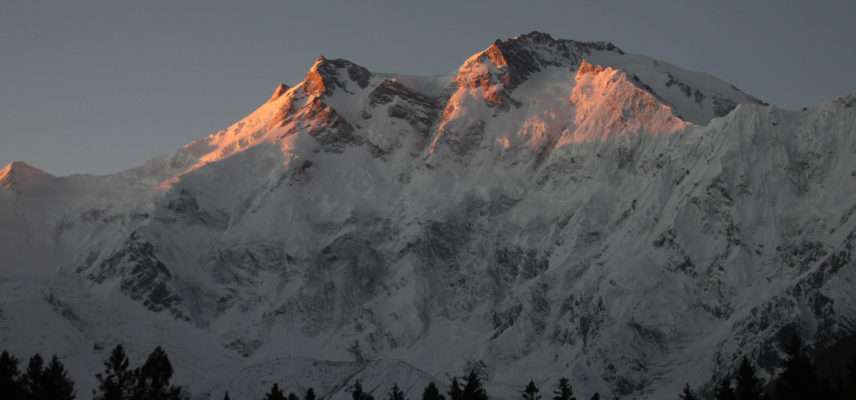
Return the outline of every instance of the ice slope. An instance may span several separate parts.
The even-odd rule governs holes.
[[[0,344],[18,352],[58,352],[71,361],[86,393],[93,382],[90,372],[117,341],[129,344],[136,359],[159,343],[176,358],[178,378],[202,398],[224,391],[254,397],[272,381],[298,392],[310,384],[333,399],[358,375],[380,394],[394,381],[412,390],[484,362],[490,394],[509,399],[532,377],[542,386],[569,375],[583,398],[595,391],[624,398],[671,398],[686,381],[697,387],[728,370],[746,353],[770,373],[779,358],[775,338],[795,328],[821,347],[854,330],[853,268],[850,254],[856,232],[854,191],[856,109],[852,95],[802,112],[770,107],[718,79],[624,52],[610,43],[558,40],[537,32],[495,43],[471,57],[449,78],[374,73],[349,61],[319,57],[300,84],[278,86],[268,100],[240,122],[134,170],[106,176],[16,178],[18,188],[0,187],[0,251],[7,254],[0,265]]]

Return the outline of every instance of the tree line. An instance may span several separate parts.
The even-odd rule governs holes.
[[[190,396],[181,388],[172,384],[171,379],[174,371],[166,353],[160,346],[152,351],[141,366],[132,368],[122,345],[117,345],[104,363],[104,371],[96,374],[98,384],[93,393],[93,400],[184,400]],[[36,354],[30,358],[24,371],[19,370],[19,360],[5,350],[0,355],[0,399],[7,400],[76,400],[75,385],[60,360],[54,355],[46,367],[42,355]]]
[[[805,400],[809,399],[828,400],[856,400],[856,354],[852,355],[847,370],[837,374],[824,374],[819,371],[813,358],[808,352],[798,335],[792,335],[783,345],[785,358],[776,377],[766,384],[761,380],[747,357],[743,357],[737,369],[717,383],[709,393],[695,393],[687,383],[679,396],[679,400],[699,400],[703,399],[726,400]]]
[[[835,378],[827,377],[820,373],[798,336],[794,336],[784,347],[786,357],[777,378],[767,383],[762,381],[748,358],[744,357],[736,370],[715,384],[713,388],[695,391],[688,384],[674,397],[681,400],[798,400],[802,399],[847,400],[856,399],[856,356],[851,361],[847,372]],[[92,395],[93,400],[186,400],[190,396],[186,390],[171,383],[173,368],[165,351],[159,347],[155,348],[140,367],[132,368],[122,345],[117,345],[103,364],[104,370],[96,374],[97,386]],[[0,356],[0,400],[76,400],[75,385],[61,361],[54,355],[46,365],[39,353],[31,357],[23,371],[19,370],[19,360],[5,350]],[[422,391],[421,400],[488,400],[488,395],[479,373],[475,369],[460,377],[453,377],[444,392],[432,381]],[[286,394],[275,382],[264,395],[263,400],[319,400],[313,388],[308,388],[301,396],[293,392]],[[569,378],[561,378],[554,385],[549,400],[577,400]],[[520,391],[519,400],[545,400],[533,379]],[[364,389],[360,380],[356,380],[348,390],[353,400],[375,400],[374,396]],[[381,400],[410,400],[396,383]],[[596,392],[589,399],[600,400],[600,395]],[[227,392],[223,394],[223,400],[232,400]]]
[[[421,400],[488,400],[488,395],[480,375],[475,371],[471,371],[466,375],[460,378],[454,376],[444,395],[434,382],[429,383],[422,392]],[[302,399],[293,392],[285,395],[275,382],[263,400],[316,400],[316,396],[312,388],[308,389]],[[552,400],[578,400],[574,395],[572,386],[567,378],[560,378],[555,386],[553,393]],[[361,382],[358,378],[349,389],[352,400],[376,400],[374,396],[364,390]],[[541,400],[540,390],[531,379],[521,393],[521,400]],[[384,400],[408,400],[398,384],[394,384],[384,398]],[[599,394],[594,394],[591,400],[599,400]],[[224,396],[224,400],[231,400],[227,392]]]

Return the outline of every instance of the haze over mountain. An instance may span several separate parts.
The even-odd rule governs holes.
[[[491,395],[510,399],[529,378],[572,377],[584,399],[591,392],[632,398],[670,398],[686,381],[697,386],[731,370],[745,353],[769,374],[781,358],[777,338],[798,329],[817,348],[856,331],[856,297],[851,251],[856,237],[856,195],[850,190],[856,175],[856,94],[800,111],[778,109],[717,78],[623,50],[612,43],[565,40],[536,32],[495,42],[464,61],[454,75],[430,77],[373,72],[348,60],[318,57],[301,82],[278,85],[256,110],[232,125],[134,169],[103,176],[79,175],[55,177],[19,161],[2,169],[0,181],[0,343],[19,352],[56,352],[69,361],[72,371],[92,371],[115,343],[125,343],[137,357],[159,344],[175,355],[179,380],[200,397],[227,389],[237,398],[258,397],[270,381],[312,385],[331,398],[345,398],[347,383],[360,378],[372,392],[383,393],[397,381],[413,399],[429,380],[441,381],[478,361],[487,365]],[[87,393],[92,376],[75,376]]]

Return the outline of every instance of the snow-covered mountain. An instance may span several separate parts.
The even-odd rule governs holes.
[[[767,369],[780,360],[776,338],[796,328],[820,347],[856,330],[856,278],[851,253],[856,237],[856,95],[797,112],[773,107],[714,77],[623,51],[611,43],[560,40],[537,32],[497,42],[466,60],[453,75],[430,77],[376,73],[350,61],[318,57],[301,83],[278,86],[268,100],[236,124],[135,169],[108,176],[52,176],[19,162],[0,171],[0,346],[21,354],[55,352],[67,360],[85,394],[93,384],[92,373],[113,345],[122,341],[137,360],[156,345],[163,345],[174,359],[179,380],[201,397],[228,389],[235,398],[258,397],[271,381],[294,391],[311,385],[332,398],[347,395],[341,390],[357,377],[378,394],[398,381],[414,399],[428,381],[442,382],[474,363],[484,362],[491,395],[510,399],[531,377],[543,386],[569,375],[583,399],[595,391],[624,398],[671,398],[685,382],[698,386],[731,369],[744,353]]]

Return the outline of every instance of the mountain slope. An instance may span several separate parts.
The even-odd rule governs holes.
[[[855,278],[851,258],[856,200],[849,189],[856,169],[856,109],[849,97],[797,113],[771,107],[717,79],[623,51],[608,43],[560,40],[535,32],[495,43],[466,60],[452,77],[422,77],[374,73],[347,60],[318,58],[300,84],[278,86],[268,100],[241,121],[142,167],[114,175],[50,178],[36,190],[0,190],[0,235],[8,239],[0,277],[0,339],[5,347],[23,352],[58,351],[88,372],[115,342],[126,342],[137,355],[160,343],[176,356],[180,376],[198,395],[223,389],[257,397],[264,388],[252,386],[254,376],[294,384],[291,371],[320,367],[317,385],[332,395],[359,371],[419,386],[483,361],[492,395],[511,398],[530,377],[543,385],[569,375],[584,398],[594,391],[629,398],[669,398],[686,382],[702,385],[747,353],[770,372],[779,358],[775,343],[779,334],[797,328],[821,347],[855,330],[856,300],[848,289]]]

